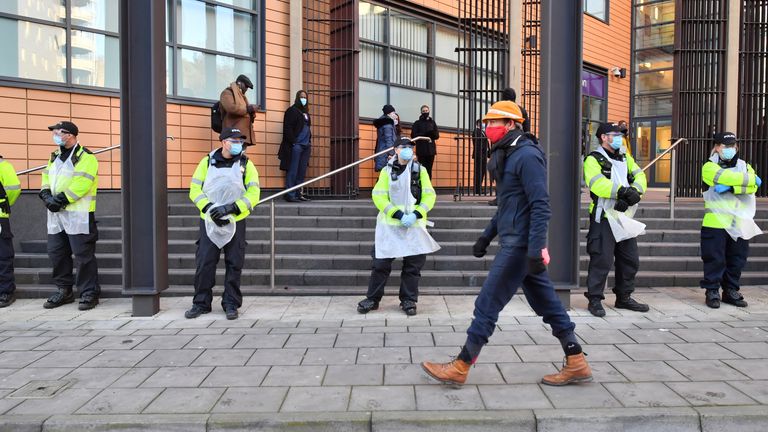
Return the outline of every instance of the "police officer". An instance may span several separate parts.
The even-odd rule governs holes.
[[[401,309],[409,316],[415,315],[418,298],[418,286],[421,269],[426,261],[426,254],[441,249],[427,231],[427,214],[433,207],[436,200],[436,195],[426,170],[414,158],[414,143],[407,138],[401,138],[395,149],[396,155],[390,158],[387,164],[381,172],[372,193],[373,202],[379,210],[375,233],[375,243],[372,253],[373,261],[367,296],[358,305],[358,312],[365,314],[372,310],[378,309],[395,258],[403,258],[399,296]]]
[[[10,162],[6,161],[0,155],[0,308],[7,307],[15,301],[14,294],[15,290],[14,265],[13,261],[15,256],[12,239],[13,238],[9,218],[12,206],[20,195],[21,189],[20,183],[13,167]]]
[[[226,271],[221,305],[225,312],[227,319],[232,320],[238,318],[238,309],[242,304],[242,295],[240,289],[241,270],[244,264],[246,240],[246,218],[260,198],[260,192],[258,172],[252,163],[243,152],[243,147],[248,135],[236,128],[223,128],[219,137],[222,146],[203,158],[198,165],[192,177],[189,196],[192,201],[200,211],[200,232],[196,253],[196,271],[194,280],[195,292],[192,308],[185,312],[185,317],[191,319],[210,312],[213,298],[212,288],[215,284],[216,270],[222,249],[224,250]]]
[[[52,264],[52,277],[58,289],[44,304],[45,308],[55,308],[74,301],[73,285],[77,287],[80,295],[79,310],[93,309],[99,302],[100,288],[98,280],[98,269],[95,251],[98,232],[95,219],[96,197],[98,185],[98,161],[94,155],[78,141],[78,127],[70,121],[61,121],[47,128],[52,131],[53,141],[59,146],[58,150],[52,153],[47,167],[42,174],[42,184],[39,196],[47,208],[48,254]],[[73,253],[77,276],[73,278]]]
[[[474,317],[467,333],[467,339],[457,358],[448,363],[423,362],[422,367],[428,375],[441,382],[461,385],[466,381],[469,369],[493,333],[500,313],[521,286],[528,302],[537,314],[543,317],[544,322],[551,326],[553,335],[559,339],[566,357],[565,365],[560,372],[542,377],[542,383],[556,386],[592,380],[592,373],[574,333],[575,325],[570,319],[558,297],[546,270],[549,258],[546,246],[548,223],[551,213],[547,188],[546,158],[544,152],[534,136],[522,130],[523,115],[519,107],[512,101],[505,100],[493,104],[483,119],[487,126],[485,132],[492,145],[488,170],[498,189],[498,210],[473,248],[473,255],[483,257],[492,239],[498,235],[500,239],[500,247],[481,290],[475,302]]]
[[[706,212],[702,222],[701,235],[701,251],[704,269],[704,278],[699,285],[706,290],[705,303],[709,308],[719,308],[721,301],[739,307],[746,307],[747,303],[739,292],[741,272],[748,258],[749,239],[762,233],[753,220],[756,210],[755,193],[762,183],[752,167],[745,161],[738,157],[738,142],[735,134],[728,131],[714,134],[714,144],[709,160],[702,166],[702,179],[708,188],[704,193],[705,206]],[[723,291],[721,300],[719,289]]]
[[[605,311],[601,303],[604,298],[604,289],[611,266],[615,261],[615,287],[613,291],[616,295],[615,307],[634,311],[647,312],[649,307],[634,300],[631,296],[635,286],[635,276],[639,267],[639,257],[636,237],[644,232],[645,225],[632,219],[637,206],[647,186],[646,175],[623,146],[623,135],[621,127],[615,123],[603,123],[598,128],[596,135],[601,145],[586,156],[583,166],[584,177],[592,199],[589,210],[590,218],[589,230],[587,236],[587,251],[590,256],[587,281],[588,310],[592,315],[600,317],[605,316]]]

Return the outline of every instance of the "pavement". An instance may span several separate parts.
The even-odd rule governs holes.
[[[595,376],[595,382],[554,388],[538,384],[542,375],[555,371],[562,363],[561,346],[521,297],[515,297],[502,314],[497,330],[461,389],[438,384],[427,378],[418,365],[422,360],[448,360],[459,352],[472,311],[474,296],[421,296],[418,316],[408,318],[399,310],[396,296],[386,296],[379,310],[361,316],[354,310],[358,297],[245,297],[240,319],[228,322],[220,308],[193,321],[182,318],[191,297],[162,297],[161,312],[151,318],[132,318],[130,299],[105,299],[96,309],[81,313],[73,303],[51,311],[42,308],[43,300],[20,300],[0,313],[0,430],[18,431],[410,431],[584,431],[768,431],[768,285],[742,289],[751,306],[742,310],[726,304],[716,311],[705,307],[700,289],[668,288],[637,290],[636,297],[652,307],[647,314],[611,309],[613,296],[609,294],[606,318],[591,317],[581,292],[572,294],[572,316]]]

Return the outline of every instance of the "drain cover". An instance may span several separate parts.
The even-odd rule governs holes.
[[[9,398],[50,398],[66,388],[71,382],[70,380],[60,380],[52,381],[40,380],[30,381],[30,382],[6,397]]]

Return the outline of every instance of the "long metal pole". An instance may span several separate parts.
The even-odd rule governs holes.
[[[275,201],[271,199],[270,204],[270,289],[273,290],[275,289],[275,275],[276,271],[275,266],[276,255],[275,236]]]
[[[645,167],[641,170],[646,171],[652,166],[659,160],[665,156],[667,154],[673,151],[676,147],[678,145],[683,142],[689,141],[685,138],[679,138],[675,143],[660,154],[653,160],[645,166]]]
[[[669,195],[670,205],[670,217],[673,221],[675,218],[675,204],[676,182],[676,150],[673,146],[670,156],[671,169],[670,182],[670,191]]]

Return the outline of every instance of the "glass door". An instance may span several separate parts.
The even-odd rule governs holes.
[[[636,121],[633,128],[634,134],[634,141],[632,148],[634,152],[633,156],[640,167],[644,167],[659,155],[665,151],[672,144],[671,139],[671,120],[665,118],[661,119],[653,119]],[[649,187],[668,187],[670,182],[670,169],[671,157],[668,153],[646,172]]]

